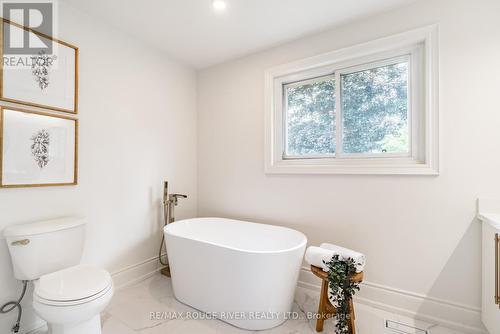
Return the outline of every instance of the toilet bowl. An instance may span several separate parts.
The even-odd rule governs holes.
[[[84,265],[78,265],[45,275],[35,282],[35,286],[33,298],[33,305],[36,313],[47,322],[51,334],[101,334],[100,314],[108,304],[113,294],[113,284],[109,273],[101,269]]]
[[[105,270],[88,265],[79,264],[83,248],[85,236],[85,220],[81,218],[71,217],[57,219],[10,226],[4,230],[4,234],[12,260],[14,275],[19,280],[34,282],[33,305],[35,311],[48,325],[50,334],[101,334],[100,314],[108,304],[113,294],[113,284],[110,274]]]

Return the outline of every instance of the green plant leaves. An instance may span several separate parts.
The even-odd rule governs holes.
[[[330,293],[329,297],[332,303],[337,308],[336,321],[337,319],[335,333],[338,334],[350,334],[348,323],[350,319],[349,306],[349,301],[356,292],[359,291],[359,283],[351,281],[351,277],[356,274],[356,264],[353,259],[343,259],[338,256],[340,255],[334,255],[330,261],[325,263],[325,264],[329,270],[328,274]]]

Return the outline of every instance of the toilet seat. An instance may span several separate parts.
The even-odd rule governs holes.
[[[112,280],[110,274],[105,270],[87,265],[78,265],[42,276],[35,282],[34,299],[38,302],[46,305],[61,306],[68,306],[86,303],[99,298],[106,294],[112,287]]]
[[[106,289],[95,295],[85,298],[77,300],[63,301],[50,300],[42,298],[34,293],[33,300],[41,304],[43,304],[49,306],[58,306],[56,307],[72,306],[89,303],[95,300],[107,295],[110,291],[113,291],[113,286],[111,283]]]

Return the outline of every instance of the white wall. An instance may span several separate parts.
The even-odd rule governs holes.
[[[59,38],[80,47],[79,88],[79,113],[80,125],[79,148],[79,185],[75,187],[62,187],[19,189],[0,189],[0,232],[7,225],[66,215],[84,215],[88,219],[86,248],[83,261],[104,267],[113,272],[152,258],[157,254],[161,236],[160,204],[163,179],[169,179],[172,191],[189,194],[189,199],[181,202],[177,211],[179,217],[196,216],[197,205],[196,162],[196,74],[190,69],[170,61],[161,53],[71,8],[61,4],[59,10]],[[13,277],[9,255],[4,239],[0,239],[0,304],[17,297],[21,286]],[[0,333],[9,333],[15,315],[13,311],[9,316],[0,315]],[[24,329],[28,329],[33,324],[29,298],[25,301],[27,311],[23,316]]]
[[[472,319],[462,320],[466,326],[479,328],[480,284],[480,226],[475,220],[475,201],[478,196],[500,197],[500,156],[498,146],[500,139],[500,113],[498,109],[498,91],[500,87],[500,42],[499,1],[445,0],[421,0],[407,7],[373,17],[224,64],[201,71],[198,76],[198,171],[199,189],[198,215],[203,216],[224,216],[289,226],[305,233],[311,245],[329,241],[367,253],[366,281],[412,298],[417,295],[424,303],[416,306],[416,313],[432,313],[432,305],[426,310],[425,302],[436,302],[442,311],[454,312],[448,301],[459,308],[458,312],[444,320],[461,322],[460,316],[470,311]],[[442,117],[442,171],[439,177],[398,176],[312,175],[265,175],[263,171],[263,123],[264,71],[270,67],[423,26],[439,22],[440,38],[440,110]],[[383,300],[395,308],[404,306],[395,301]]]

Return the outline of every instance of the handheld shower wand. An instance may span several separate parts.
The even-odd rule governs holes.
[[[164,181],[163,194],[163,202],[164,206],[166,203],[167,198],[168,200],[168,181]]]
[[[179,194],[168,194],[168,181],[165,181],[163,191],[163,204],[164,222],[164,226],[165,226],[175,221],[175,216],[174,212],[175,208],[178,204],[178,198],[187,198],[187,195]],[[170,270],[169,266],[168,261],[162,261],[162,251],[165,240],[164,234],[162,230],[162,239],[159,251],[159,255],[158,255],[160,263],[166,267],[161,270],[162,274],[170,278]]]

